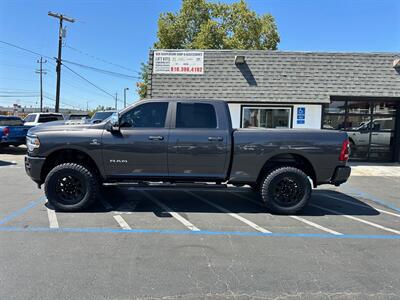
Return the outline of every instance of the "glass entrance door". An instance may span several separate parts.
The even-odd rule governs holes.
[[[323,127],[326,129],[332,129],[343,130],[348,133],[351,147],[351,160],[389,161],[393,160],[396,144],[395,145],[396,135],[396,112],[399,107],[399,103],[394,101],[365,101],[361,100],[355,101],[334,101],[324,109],[324,114]]]
[[[370,137],[369,160],[387,161],[392,160],[394,152],[395,143],[396,107],[395,103],[382,102],[374,102],[372,108],[373,110],[371,126],[369,126],[371,138]]]

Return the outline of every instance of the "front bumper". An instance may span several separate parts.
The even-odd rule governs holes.
[[[45,159],[44,157],[34,157],[27,155],[25,157],[25,170],[28,176],[35,182],[39,185],[43,183],[41,179],[41,174]]]
[[[347,181],[351,173],[351,168],[348,166],[340,166],[336,167],[334,174],[330,182],[336,186],[338,186],[343,183]]]

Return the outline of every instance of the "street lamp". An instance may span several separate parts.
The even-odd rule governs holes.
[[[126,91],[130,89],[128,88],[124,88],[124,109],[126,106]]]

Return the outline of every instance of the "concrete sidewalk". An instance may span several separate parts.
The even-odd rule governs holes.
[[[396,177],[400,177],[400,163],[382,163],[350,162],[349,164],[352,169],[351,176],[375,176]],[[400,178],[399,183],[400,185]]]

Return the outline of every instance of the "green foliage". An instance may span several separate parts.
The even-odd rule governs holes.
[[[276,50],[280,39],[276,24],[272,15],[267,13],[262,15],[258,15],[248,7],[244,0],[229,4],[210,2],[206,0],[182,0],[182,6],[178,13],[169,12],[163,13],[159,16],[158,25],[157,40],[153,47],[157,49],[232,49],[255,50]],[[141,72],[142,82],[138,82],[138,92],[141,98],[145,98],[147,94],[148,74],[148,65],[142,64]]]
[[[141,82],[138,82],[137,85],[137,93],[139,94],[140,98],[140,99],[144,99],[146,97],[147,93],[148,82],[149,68],[148,64],[146,64],[142,63],[141,66],[140,74],[141,78]]]
[[[276,50],[280,40],[276,25],[274,18],[270,14],[258,15],[248,7],[244,0],[232,4],[210,3],[205,0],[183,0],[181,10],[176,13],[167,12],[160,15],[158,22],[158,39],[154,46],[159,49],[265,49]]]

